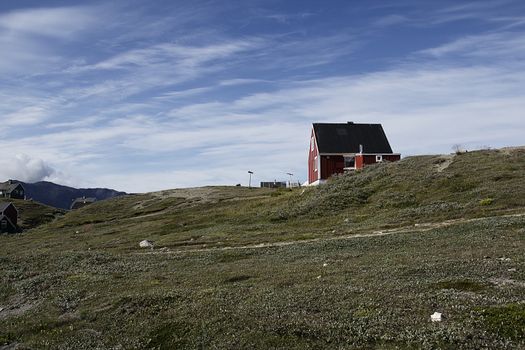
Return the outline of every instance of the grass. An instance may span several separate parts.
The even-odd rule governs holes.
[[[66,212],[65,210],[54,208],[31,200],[27,201],[15,199],[9,199],[9,201],[13,203],[18,210],[20,219],[18,224],[24,231],[53,221],[58,218],[63,216]]]
[[[525,212],[525,153],[519,150],[511,152],[495,151],[471,152],[458,155],[447,168],[439,172],[440,156],[412,157],[397,163],[376,165],[357,173],[336,178],[326,186],[291,191],[229,187],[213,187],[129,196],[96,203],[18,235],[0,236],[0,309],[0,345],[19,343],[26,348],[87,349],[99,348],[152,349],[192,348],[287,349],[323,348],[360,349],[474,349],[483,348],[516,349],[525,347],[523,309],[525,282],[525,216],[510,216]],[[398,227],[406,227],[397,234],[351,238],[354,234],[379,232]],[[155,240],[154,251],[138,249],[138,242],[143,239]],[[444,322],[430,323],[431,313],[443,312]],[[447,225],[420,225],[455,219]],[[490,205],[479,205],[486,197],[495,199]],[[285,245],[258,245],[292,241],[297,243]]]
[[[482,316],[485,326],[493,332],[496,333],[502,337],[517,340],[525,340],[525,304],[510,304],[507,305],[492,307],[482,310]]]
[[[451,281],[445,281],[437,283],[436,287],[440,289],[451,289],[459,291],[472,292],[482,292],[493,284],[487,283],[482,283],[474,281],[468,280],[453,280]]]

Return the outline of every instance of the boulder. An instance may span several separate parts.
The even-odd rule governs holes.
[[[154,243],[153,241],[147,240],[143,240],[139,243],[139,247],[142,248],[148,248],[153,249]]]

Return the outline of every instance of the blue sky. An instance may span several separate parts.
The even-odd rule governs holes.
[[[48,180],[81,187],[103,186],[134,192],[203,185],[247,183],[247,170],[254,170],[254,181],[285,179],[288,171],[304,182],[311,122],[347,122],[382,123],[394,150],[405,155],[451,152],[452,144],[463,144],[467,149],[525,145],[525,1],[512,1],[238,1],[8,1],[0,1],[0,145],[3,151],[0,160],[0,180],[14,178],[29,181]]]

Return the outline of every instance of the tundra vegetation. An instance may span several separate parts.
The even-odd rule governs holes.
[[[252,189],[236,187],[209,187],[124,196],[96,203],[50,221],[46,219],[22,234],[0,236],[0,344],[23,349],[95,349],[262,348],[414,349],[425,348],[458,349],[519,349],[525,346],[525,149],[509,149],[462,153],[452,156],[411,156],[399,162],[374,165],[356,173],[337,176],[321,187],[289,190]],[[37,206],[22,211],[22,219],[31,217],[52,214]],[[155,249],[139,249],[140,240],[153,240]],[[442,312],[442,322],[430,322],[430,314]]]

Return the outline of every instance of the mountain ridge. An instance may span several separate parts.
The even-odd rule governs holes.
[[[26,197],[47,205],[62,209],[70,209],[71,204],[74,199],[82,197],[93,197],[99,200],[103,200],[127,194],[126,192],[105,188],[76,188],[58,184],[48,181],[41,181],[33,183],[28,183],[17,180],[12,180],[22,184],[26,191]]]

